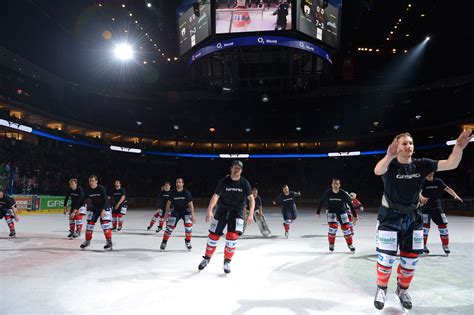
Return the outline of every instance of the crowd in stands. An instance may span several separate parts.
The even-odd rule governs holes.
[[[187,188],[191,191],[194,197],[210,198],[218,181],[228,173],[231,160],[221,159],[204,159],[145,156],[104,150],[92,149],[41,138],[35,144],[0,136],[0,184],[8,188],[8,191],[17,194],[39,194],[64,195],[70,178],[78,178],[79,184],[86,187],[88,175],[94,174],[99,177],[99,183],[110,189],[115,179],[120,179],[129,196],[142,197],[153,197],[157,195],[164,181],[169,179],[173,184],[176,177],[183,177]],[[361,156],[357,157],[323,158],[313,159],[256,159],[244,160],[244,175],[254,186],[258,187],[261,195],[268,204],[281,190],[282,184],[288,184],[291,190],[301,191],[303,199],[318,200],[325,189],[329,188],[332,177],[341,178],[342,188],[350,192],[356,192],[362,201],[379,198],[382,193],[382,180],[373,174],[373,169],[380,156]],[[457,170],[437,174],[462,197],[473,197],[474,187],[474,149],[469,147],[464,154],[463,162]],[[437,159],[449,157],[451,146],[443,149],[420,151],[415,155]]]

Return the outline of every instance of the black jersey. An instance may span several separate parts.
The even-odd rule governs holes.
[[[16,205],[16,203],[15,199],[9,196],[4,193],[3,196],[3,198],[0,198],[0,212],[3,213],[7,211],[8,210],[12,209],[12,207]]]
[[[397,159],[392,160],[385,174],[382,175],[382,179],[384,188],[384,196],[388,204],[388,206],[396,208],[401,211],[413,211],[417,208],[419,201],[419,195],[422,189],[425,179],[428,174],[437,170],[437,160],[423,158],[421,159],[412,159],[412,162],[408,164],[399,163]]]
[[[182,188],[184,189],[182,191],[178,191],[174,189],[170,191],[170,195],[168,200],[171,202],[171,206],[174,210],[172,211],[176,211],[180,212],[185,211],[190,207],[188,207],[188,203],[192,201],[192,196],[190,192],[186,189]]]
[[[114,208],[117,206],[122,196],[125,196],[125,198],[122,203],[123,204],[127,203],[126,202],[126,193],[124,188],[122,187],[119,189],[113,188],[110,192],[109,194],[110,198],[110,205]]]
[[[447,185],[444,182],[444,181],[438,178],[433,178],[433,181],[431,181],[425,180],[424,185],[423,183],[422,195],[427,198],[428,198],[428,201],[424,207],[431,208],[441,207],[441,199]]]
[[[77,186],[75,190],[69,188],[66,194],[64,201],[64,206],[67,206],[70,197],[71,199],[71,208],[72,210],[76,210],[80,208],[83,204],[84,191],[81,186]]]
[[[172,190],[165,191],[167,190],[162,190],[159,195],[157,199],[157,209],[165,209],[166,204],[169,199],[171,191]]]
[[[92,211],[100,211],[106,208],[108,197],[107,199],[107,195],[105,187],[101,185],[98,185],[97,187],[93,189],[89,187],[87,189],[84,195],[84,197],[83,202],[84,202],[89,199],[91,200],[92,207]]]
[[[331,213],[342,214],[346,212],[346,205],[350,208],[353,215],[357,218],[357,213],[354,209],[350,195],[345,191],[341,189],[335,194],[332,189],[329,189],[324,192],[322,196],[317,210],[317,214],[320,214],[322,206],[326,204],[326,209]]]
[[[218,206],[226,209],[238,211],[243,211],[246,204],[246,200],[249,195],[251,195],[251,187],[249,182],[242,176],[236,181],[232,180],[231,176],[226,176],[219,182],[216,188],[214,193],[219,196]]]
[[[290,191],[288,195],[283,194],[285,193],[280,193],[275,199],[276,203],[281,205],[282,207],[282,211],[291,211],[296,209],[295,197],[301,196],[302,195],[298,193],[293,191]]]

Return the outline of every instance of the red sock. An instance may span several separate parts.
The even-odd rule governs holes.
[[[423,224],[423,236],[424,246],[426,246],[428,238],[430,227],[430,225],[428,224]]]
[[[13,216],[7,215],[6,214],[5,219],[6,221],[10,230],[10,232],[11,232],[15,231],[14,220],[13,221]]]
[[[338,224],[336,223],[329,223],[328,236],[328,241],[330,245],[333,245],[335,242],[337,232],[338,228]]]
[[[397,269],[398,281],[399,286],[404,289],[408,289],[412,280],[414,276],[415,269],[418,262],[418,254],[401,251],[400,254],[400,263]]]
[[[227,232],[226,237],[226,244],[224,252],[224,259],[230,261],[231,261],[232,258],[235,252],[236,247],[237,243],[238,235],[236,232]]]
[[[158,218],[160,217],[159,212],[155,213],[150,222],[149,226],[150,228],[153,227],[153,226]]]
[[[284,228],[285,232],[289,232],[290,226],[290,224],[286,223],[284,223]]]
[[[216,249],[217,244],[220,237],[219,235],[213,233],[209,233],[208,240],[205,253],[205,257],[209,258],[210,259],[213,255]]]
[[[70,232],[74,232],[75,230],[75,224],[76,226],[75,221],[74,219],[70,219],[69,222]]]
[[[115,229],[117,228],[117,214],[112,214],[112,228]]]
[[[120,213],[118,215],[117,213],[118,220],[117,218],[118,222],[118,228],[122,229],[121,228],[123,227],[124,215]]]
[[[74,217],[75,221],[76,229],[77,233],[81,233],[82,227],[83,223],[82,225],[82,221],[83,215],[81,214],[76,214],[75,219]]]
[[[193,224],[191,223],[186,223],[184,224],[185,228],[185,240],[187,241],[191,241],[192,235],[192,230]]]
[[[163,237],[163,241],[167,242],[170,237],[172,233],[175,228],[175,226],[173,226],[167,225],[167,227],[164,233]]]
[[[392,267],[396,259],[396,257],[394,256],[379,252],[378,253],[378,259],[376,267],[377,271],[377,286],[383,288],[387,288],[388,284],[392,270]]]
[[[352,245],[352,241],[353,242],[351,230],[349,224],[342,224],[341,228],[343,231],[344,237],[346,241],[347,245]]]
[[[86,230],[86,234],[85,236],[86,240],[90,241],[92,238],[93,231],[95,224],[96,223],[92,221],[88,221],[87,224]]]
[[[439,224],[438,227],[442,244],[446,246],[449,245],[449,236],[447,224]]]
[[[107,239],[105,240],[110,240],[112,237],[112,232],[110,228],[110,221],[107,220],[103,220],[101,223],[105,238]]]

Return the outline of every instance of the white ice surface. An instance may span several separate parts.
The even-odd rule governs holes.
[[[124,230],[113,235],[114,251],[105,253],[102,248],[105,243],[103,233],[97,223],[91,247],[83,252],[79,248],[84,236],[79,240],[65,240],[68,228],[67,217],[60,214],[24,215],[17,224],[17,239],[9,239],[5,222],[0,222],[0,314],[230,314],[239,315],[272,314],[379,314],[404,314],[394,295],[396,273],[395,268],[389,285],[387,304],[381,313],[372,306],[375,289],[375,265],[374,242],[375,214],[365,214],[355,228],[354,244],[357,249],[356,254],[350,255],[339,229],[334,253],[329,253],[327,247],[327,226],[323,215],[318,221],[312,213],[300,211],[300,218],[291,226],[290,239],[283,239],[282,217],[277,211],[266,215],[274,237],[266,239],[259,234],[256,225],[252,224],[239,242],[231,267],[233,272],[226,276],[222,270],[224,241],[221,237],[216,253],[208,267],[200,272],[196,271],[206,244],[208,224],[204,223],[203,211],[198,212],[197,223],[194,227],[193,250],[189,253],[184,247],[184,229],[181,221],[174,232],[165,252],[159,252],[162,232],[158,235],[154,231],[145,231],[153,212],[130,210],[125,219]],[[473,314],[474,310],[474,218],[448,216],[452,255],[444,257],[436,227],[432,225],[429,242],[431,255],[421,258],[410,291],[414,306],[410,314]]]

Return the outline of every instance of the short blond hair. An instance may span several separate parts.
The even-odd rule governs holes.
[[[403,137],[409,137],[413,139],[413,138],[410,133],[406,132],[402,133],[401,133],[396,136],[395,139],[398,140]]]

